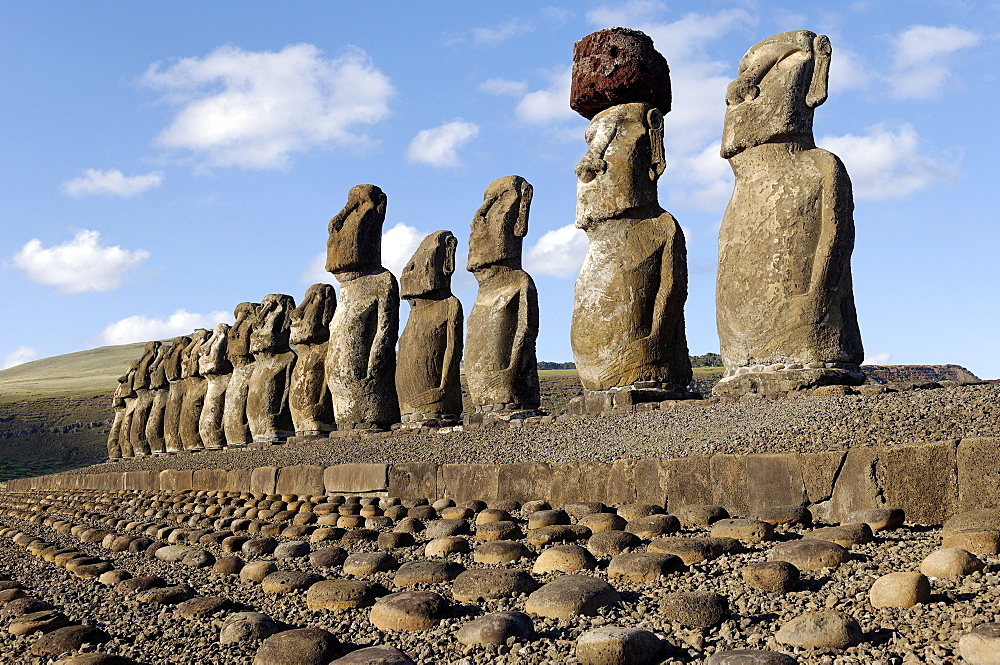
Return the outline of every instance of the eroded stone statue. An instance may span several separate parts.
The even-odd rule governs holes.
[[[399,291],[395,276],[381,265],[381,232],[386,210],[386,196],[377,186],[366,184],[350,188],[347,205],[329,222],[326,269],[341,283],[340,301],[331,322],[326,371],[338,429],[365,428],[384,429],[399,421],[399,408],[395,385],[396,356],[395,349],[399,324]]]
[[[461,303],[451,292],[451,277],[454,273],[457,238],[449,231],[438,231],[425,238],[403,270],[400,280],[400,294],[411,306],[409,318],[400,338],[396,372],[396,384],[402,420],[406,424],[442,425],[457,422],[462,410],[460,371],[463,343],[462,337],[463,315]]]
[[[326,379],[326,358],[330,333],[329,326],[337,306],[336,292],[332,285],[320,283],[310,286],[300,304],[291,313],[290,343],[294,345],[298,357],[293,369],[289,391],[289,406],[296,436],[323,436],[336,429],[331,398]]]
[[[236,306],[234,313],[235,321],[227,334],[227,357],[234,368],[225,393],[223,424],[227,446],[243,446],[253,441],[246,415],[246,408],[249,386],[249,381],[253,371],[253,355],[250,350],[250,341],[260,303],[243,302]]]
[[[813,131],[814,109],[826,100],[831,47],[828,38],[808,31],[793,31],[770,37],[753,46],[741,61],[737,78],[729,84],[721,155],[729,161],[736,178],[735,189],[720,228],[717,288],[717,323],[726,374],[715,390],[720,394],[773,393],[828,384],[860,384],[865,379],[859,368],[863,351],[854,302],[850,262],[855,237],[852,186],[844,166],[836,156],[815,146]]]
[[[133,380],[133,387],[136,394],[136,404],[131,423],[129,437],[132,448],[133,456],[142,456],[151,454],[150,446],[146,434],[146,429],[153,402],[154,396],[150,389],[150,374],[159,355],[161,342],[157,341],[146,342],[143,354],[140,358]]]
[[[184,396],[181,409],[179,431],[183,449],[190,451],[203,449],[204,445],[201,438],[199,426],[208,386],[207,382],[199,371],[199,362],[206,344],[212,333],[205,329],[198,329],[190,336],[192,340],[182,354],[181,369],[181,380],[185,383]]]
[[[250,352],[254,355],[253,372],[250,378],[246,410],[247,418],[254,442],[273,442],[286,439],[294,434],[288,399],[290,383],[296,357],[289,345],[290,314],[295,307],[294,299],[290,295],[270,294],[262,300],[250,340]]]
[[[219,449],[224,447],[226,442],[223,426],[223,418],[226,392],[232,373],[233,367],[227,355],[230,326],[225,323],[219,323],[213,330],[211,336],[203,345],[199,360],[199,373],[206,379],[207,387],[199,423],[199,434],[204,447],[208,449]]]
[[[180,336],[172,339],[171,344],[163,364],[166,379],[169,383],[167,399],[164,411],[163,432],[165,452],[170,453],[176,453],[183,450],[180,433],[181,411],[184,399],[184,392],[187,384],[182,380],[182,364],[184,351],[191,342],[191,338],[187,336]]]
[[[484,193],[484,202],[472,218],[467,269],[477,278],[479,290],[468,319],[465,352],[465,373],[470,399],[477,411],[513,411],[537,409],[540,403],[535,347],[539,322],[537,292],[531,276],[521,268],[522,242],[528,231],[528,219],[533,188],[524,178],[515,175],[500,178],[490,183]]]
[[[112,398],[112,406],[114,411],[114,415],[107,441],[107,449],[109,459],[118,459],[122,458],[121,440],[121,430],[125,412],[125,396],[129,390],[127,384],[130,379],[129,375],[132,371],[131,367],[128,371],[117,379],[118,384]]]
[[[151,453],[155,455],[161,455],[167,450],[164,435],[164,424],[165,414],[169,393],[169,383],[166,377],[165,367],[171,347],[167,345],[161,345],[156,357],[150,367],[149,378],[149,390],[152,396],[152,402],[146,424],[145,434]]]

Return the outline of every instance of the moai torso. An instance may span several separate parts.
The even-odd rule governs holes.
[[[289,406],[296,436],[319,436],[327,434],[335,429],[333,407],[326,379],[326,359],[330,334],[329,326],[337,306],[336,292],[331,284],[315,284],[308,289],[301,304],[291,312],[290,342],[294,345],[298,356],[293,370],[289,392]]]
[[[404,423],[414,417],[422,421],[447,415],[458,416],[462,411],[460,372],[463,317],[461,303],[451,293],[450,281],[455,269],[456,238],[449,231],[440,231],[425,238],[403,271],[400,283],[401,294],[411,305],[410,315],[400,338],[396,372],[396,387]]]
[[[120,383],[122,399],[124,406],[118,439],[121,456],[126,458],[134,456],[131,437],[131,426],[134,416],[136,405],[136,394],[134,384],[139,362],[138,358],[131,363],[124,381]]]
[[[233,369],[225,394],[223,423],[226,445],[233,446],[245,445],[253,441],[246,414],[249,383],[253,370],[253,355],[250,351],[250,340],[260,304],[245,302],[238,305],[234,311],[235,321],[227,334],[227,357],[232,365]]]
[[[205,343],[199,359],[199,372],[206,379],[207,389],[199,423],[199,434],[205,448],[216,449],[224,447],[225,441],[223,426],[223,417],[226,391],[232,374],[233,367],[227,356],[229,325],[221,322],[214,328],[211,336]]]
[[[151,451],[146,433],[147,424],[153,404],[154,395],[150,389],[150,381],[151,373],[154,369],[154,363],[158,360],[161,345],[160,341],[152,341],[145,344],[144,355],[140,358],[133,383],[136,394],[136,405],[131,424],[130,437],[134,456],[148,455]]]
[[[165,452],[164,426],[165,412],[169,394],[169,383],[166,377],[165,366],[170,347],[166,345],[161,345],[156,357],[150,367],[149,380],[149,390],[152,395],[152,402],[146,424],[146,437],[151,453],[158,454]]]
[[[335,275],[341,285],[340,301],[331,323],[326,372],[338,429],[357,427],[386,428],[399,421],[399,408],[395,385],[396,357],[395,352],[399,323],[399,290],[395,277],[381,265],[381,231],[385,215],[386,196],[374,185],[359,185],[350,189],[347,206],[330,221],[326,269]]]
[[[107,440],[107,450],[109,459],[118,459],[122,457],[121,442],[121,428],[124,417],[125,405],[125,395],[128,389],[125,385],[129,378],[128,373],[118,378],[118,384],[113,394],[111,403],[113,408],[114,414],[109,434]]]
[[[521,267],[522,243],[528,228],[528,218],[533,190],[530,184],[520,176],[508,176],[492,181],[485,191],[483,204],[473,217],[469,243],[468,271],[473,272],[480,286],[468,320],[465,350],[465,373],[470,399],[476,407],[503,411],[536,409],[540,403],[535,347],[539,322],[537,294],[533,280]]]
[[[199,362],[212,332],[200,328],[191,335],[191,342],[182,354],[181,371],[181,379],[186,385],[181,410],[179,430],[182,446],[185,450],[200,450],[204,448],[200,433],[200,422],[208,386],[206,380],[200,373]]]
[[[191,342],[191,338],[186,336],[174,337],[163,364],[165,377],[168,382],[168,394],[164,414],[163,432],[165,445],[165,452],[174,453],[183,450],[180,435],[181,410],[183,403],[186,384],[182,379],[181,370],[184,351]]]
[[[854,242],[853,199],[850,179],[837,156],[815,147],[812,131],[813,109],[825,100],[830,51],[828,39],[803,30],[774,36],[753,47],[740,64],[740,75],[729,86],[722,152],[733,168],[737,184],[720,228],[717,288],[717,322],[726,374],[716,390],[721,393],[776,392],[832,383],[860,383],[864,378],[857,366],[864,359],[853,296],[850,262]]]
[[[254,442],[273,442],[295,435],[289,408],[289,389],[296,356],[289,346],[289,317],[296,304],[291,296],[280,294],[270,294],[262,300],[250,340],[250,351],[254,356],[253,371],[250,378],[247,402],[247,418]]]

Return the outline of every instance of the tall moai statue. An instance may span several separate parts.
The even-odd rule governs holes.
[[[203,345],[199,360],[199,372],[206,380],[207,388],[198,428],[201,440],[205,448],[214,450],[223,448],[226,442],[223,426],[223,419],[226,391],[232,375],[233,367],[227,355],[230,324],[220,323],[213,330],[211,336]]]
[[[184,352],[187,347],[192,341],[191,337],[185,336],[179,336],[172,339],[170,347],[163,364],[165,376],[169,384],[163,424],[164,449],[166,453],[173,454],[183,450],[180,433],[181,411],[184,399],[184,391],[187,385],[182,379],[182,364]]]
[[[282,441],[295,434],[289,407],[289,390],[296,357],[289,344],[290,330],[290,315],[295,306],[294,299],[290,295],[270,294],[262,300],[250,340],[250,352],[254,355],[253,372],[250,379],[246,410],[248,422],[254,442],[262,443]]]
[[[774,35],[752,47],[741,61],[737,78],[728,85],[721,155],[729,161],[735,175],[735,189],[720,227],[717,287],[717,324],[726,374],[715,389],[716,394],[775,393],[831,384],[857,385],[865,379],[858,366],[864,357],[854,300],[850,263],[855,238],[852,186],[843,164],[836,156],[815,146],[813,131],[814,109],[826,100],[831,47],[828,38],[805,30]]]
[[[571,332],[572,353],[584,388],[595,393],[582,398],[583,410],[604,410],[611,407],[630,407],[635,403],[687,396],[686,388],[692,376],[686,341],[683,310],[687,294],[686,246],[679,223],[658,204],[657,183],[666,166],[663,145],[663,115],[670,110],[671,96],[668,64],[643,32],[615,27],[588,35],[575,44],[570,106],[591,120],[585,135],[589,148],[578,166],[576,227],[587,232],[589,249],[575,287]]]
[[[136,404],[130,427],[130,439],[134,456],[143,456],[148,455],[152,452],[146,435],[146,428],[153,403],[154,395],[150,388],[150,374],[156,360],[159,356],[161,341],[150,341],[145,344],[143,356],[139,360],[133,382],[133,387],[136,394]]]
[[[223,427],[227,446],[245,446],[253,441],[246,413],[250,378],[253,372],[254,357],[250,350],[250,339],[257,320],[257,312],[260,307],[260,303],[242,302],[234,309],[235,321],[227,334],[227,357],[234,368],[225,393],[223,420]]]
[[[340,301],[331,322],[326,371],[338,429],[386,429],[400,420],[399,407],[395,385],[396,357],[395,349],[399,325],[399,291],[396,279],[381,263],[381,233],[386,211],[386,195],[375,185],[363,184],[351,188],[346,206],[329,221],[326,270],[334,275],[341,284]]]
[[[123,415],[118,438],[121,457],[129,458],[134,456],[131,437],[131,424],[134,417],[137,397],[134,386],[135,376],[141,359],[135,359],[130,364],[128,371],[125,376],[125,380],[121,382],[122,396],[124,404]]]
[[[451,292],[451,278],[455,270],[457,239],[450,231],[440,231],[427,235],[404,268],[400,281],[400,295],[410,303],[411,311],[399,341],[399,353],[396,370],[396,387],[404,427],[457,425],[462,409],[460,374],[463,345],[463,313],[461,303]]]
[[[330,333],[330,324],[337,306],[336,292],[332,285],[321,283],[310,286],[300,304],[291,313],[290,341],[295,347],[298,358],[294,366],[289,389],[289,405],[296,437],[326,436],[336,428],[331,398],[326,379],[326,358]]]
[[[125,406],[125,395],[128,390],[126,383],[129,379],[129,373],[127,372],[117,379],[118,385],[112,396],[112,407],[114,411],[114,415],[107,440],[108,459],[113,460],[122,458],[121,441],[121,429],[124,418]]]
[[[191,336],[191,342],[182,354],[181,371],[181,379],[185,382],[184,397],[181,410],[179,431],[183,449],[189,451],[203,450],[204,446],[200,434],[200,421],[208,386],[205,378],[200,374],[199,363],[206,344],[212,333],[206,329],[197,329]]]
[[[467,421],[473,424],[486,412],[508,415],[532,412],[541,405],[535,346],[539,327],[538,295],[533,280],[522,268],[522,242],[528,231],[528,220],[533,188],[523,177],[513,175],[496,179],[486,187],[483,203],[472,218],[467,269],[478,281],[478,293],[468,318],[465,351],[465,370],[467,386],[474,413]]]
[[[149,377],[149,389],[152,399],[149,413],[146,423],[145,435],[152,455],[163,455],[166,451],[166,444],[164,436],[164,427],[165,413],[169,395],[169,388],[170,384],[166,377],[166,362],[172,346],[166,345],[161,345],[153,362],[150,366]]]

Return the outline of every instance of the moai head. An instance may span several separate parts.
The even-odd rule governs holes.
[[[134,383],[135,375],[142,358],[131,361],[125,374],[124,374],[117,379],[119,385],[115,392],[114,398],[116,403],[119,399],[135,397]]]
[[[134,382],[135,389],[145,389],[149,387],[150,383],[150,375],[151,367],[162,343],[158,341],[150,341],[145,344],[143,354],[139,361]]]
[[[295,344],[320,344],[329,340],[329,325],[335,312],[337,303],[335,288],[329,284],[321,283],[312,285],[306,292],[302,301],[290,314],[290,343]]]
[[[163,389],[168,387],[168,383],[165,372],[165,362],[170,347],[162,344],[157,348],[157,352],[149,366],[149,388],[154,390]]]
[[[721,155],[727,159],[748,148],[770,142],[784,142],[800,139],[812,144],[814,109],[827,99],[831,46],[828,37],[803,30],[784,33],[767,38],[751,48],[740,62],[737,78],[729,84],[726,97],[727,108],[724,125]]]
[[[190,337],[190,342],[181,354],[181,378],[197,377],[201,376],[199,370],[199,360],[204,348],[205,343],[213,333],[206,329],[196,329]]]
[[[405,299],[443,297],[451,296],[451,277],[455,270],[455,261],[457,245],[457,238],[449,231],[438,231],[425,237],[403,270],[400,280],[400,295]]]
[[[228,336],[231,326],[225,323],[219,323],[214,329],[209,339],[203,344],[199,359],[199,372],[202,376],[225,374],[232,370],[232,366],[227,356],[228,346]]]
[[[381,267],[381,233],[385,217],[387,198],[379,187],[368,184],[363,184],[350,188],[346,206],[330,220],[328,230],[326,270],[334,274],[356,272],[361,273],[373,270]]]
[[[655,107],[646,103],[630,103],[612,107],[596,115],[586,130],[588,150],[576,168],[578,177],[576,226],[585,230],[594,223],[619,216],[630,210],[658,203],[656,184],[665,167],[663,147],[663,114]]]
[[[260,307],[260,303],[244,302],[236,306],[234,311],[235,321],[229,330],[227,337],[227,356],[231,362],[236,363],[251,357],[250,346],[250,338],[257,319],[257,312]]]
[[[529,210],[533,194],[533,186],[520,176],[512,175],[493,180],[484,191],[484,201],[473,217],[469,241],[469,252],[467,270],[474,272],[499,264],[514,268],[521,268],[522,240],[527,235]]]
[[[290,322],[290,315],[295,306],[295,301],[291,296],[282,294],[271,294],[262,299],[257,315],[257,319],[250,340],[250,353],[272,353],[277,354],[289,352]]]
[[[181,379],[183,353],[187,347],[192,341],[191,337],[185,336],[178,336],[172,340],[163,363],[166,379],[169,381],[175,381]]]

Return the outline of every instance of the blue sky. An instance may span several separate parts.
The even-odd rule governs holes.
[[[200,2],[130,3],[14,2],[0,7],[0,127],[0,297],[5,315],[0,328],[0,366],[93,347],[183,334],[230,316],[235,304],[278,292],[300,298],[309,284],[321,280],[327,221],[344,205],[349,187],[371,181],[388,194],[384,260],[396,273],[424,235],[443,228],[455,232],[463,254],[471,220],[491,179],[518,173],[535,186],[524,262],[538,285],[541,313],[538,358],[570,361],[569,328],[573,284],[586,248],[586,238],[574,229],[575,165],[585,151],[585,121],[567,107],[573,41],[597,29],[619,25],[646,30],[671,65],[675,104],[664,125],[668,167],[660,182],[660,202],[685,229],[689,250],[688,340],[692,354],[719,350],[713,315],[717,228],[732,187],[731,171],[718,154],[726,86],[745,51],[763,37],[795,28],[829,34],[833,45],[830,98],[816,113],[816,140],[844,159],[855,185],[857,238],[853,267],[861,331],[870,362],[962,364],[986,379],[1000,377],[997,343],[1000,230],[995,206],[1000,3],[911,1],[838,3],[684,2],[327,3]],[[460,269],[453,287],[468,309],[475,298],[475,281]]]

